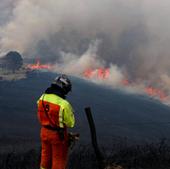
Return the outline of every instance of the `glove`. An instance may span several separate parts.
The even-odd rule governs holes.
[[[75,142],[79,140],[79,135],[80,137],[79,133],[74,133],[70,132],[69,134],[68,132],[68,147],[72,149],[75,144]]]

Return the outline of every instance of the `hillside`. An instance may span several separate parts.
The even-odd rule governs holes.
[[[158,140],[163,137],[169,137],[170,108],[157,101],[144,96],[128,94],[121,91],[109,89],[104,87],[93,84],[87,81],[72,77],[73,85],[73,90],[68,98],[74,106],[77,121],[75,130],[81,133],[81,142],[89,142],[89,134],[88,125],[84,111],[85,106],[91,106],[97,129],[98,136],[101,142],[112,141],[112,138],[122,137],[126,137],[136,141]],[[42,73],[31,73],[28,78],[16,81],[0,81],[0,100],[1,104],[0,109],[0,129],[1,127],[0,135],[8,137],[28,137],[32,139],[38,140],[39,136],[39,126],[36,115],[36,102],[41,94],[49,85],[56,74],[44,72]]]
[[[170,112],[170,108],[157,101],[145,96],[128,94],[122,91],[109,89],[103,86],[99,86],[87,81],[73,77],[71,77],[73,84],[73,90],[68,98],[75,108],[76,121],[77,121],[74,131],[79,132],[81,136],[81,138],[75,149],[71,152],[69,166],[70,169],[74,169],[78,168],[85,169],[97,169],[97,164],[95,156],[90,144],[89,129],[84,110],[85,106],[91,106],[97,130],[100,145],[102,145],[102,151],[105,157],[106,164],[110,164],[115,163],[122,166],[125,169],[169,169],[169,155],[170,149],[169,134],[170,124],[169,126]],[[0,122],[0,168],[5,169],[9,168],[14,169],[34,169],[39,168],[40,153],[39,126],[36,115],[36,101],[44,90],[47,88],[56,74],[44,72],[32,72],[27,78],[16,81],[0,81],[0,117],[1,115]],[[168,139],[163,139],[165,137]]]

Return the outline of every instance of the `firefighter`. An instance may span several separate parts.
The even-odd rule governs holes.
[[[40,169],[66,169],[68,150],[68,137],[67,128],[70,127],[70,128],[74,127],[75,121],[73,110],[73,109],[70,103],[66,100],[66,96],[71,90],[72,86],[71,82],[67,76],[65,75],[59,75],[54,81],[49,88],[47,88],[45,92],[40,98],[37,103],[38,103],[38,118],[41,125],[41,132],[40,134],[42,147],[41,150],[41,160]]]

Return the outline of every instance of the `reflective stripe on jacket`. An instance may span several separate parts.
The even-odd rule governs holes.
[[[48,118],[47,117],[43,106],[48,107],[48,112],[47,112],[51,122],[57,127],[64,128],[65,126],[68,127],[74,127],[75,121],[74,115],[73,113],[73,109],[69,102],[54,94],[43,94],[37,102],[38,106],[38,118],[42,126],[43,125],[51,125]]]

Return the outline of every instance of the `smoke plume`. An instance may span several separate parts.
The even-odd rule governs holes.
[[[54,70],[60,72],[68,74],[75,75],[79,76],[80,75],[85,71],[90,68],[95,69],[104,65],[104,61],[100,61],[97,55],[98,46],[100,42],[98,39],[90,44],[88,49],[81,56],[74,54],[70,53],[66,53],[63,51],[61,51],[61,56],[60,63],[57,63],[55,66]]]
[[[51,0],[47,1],[37,0],[1,0],[0,11],[0,56],[10,50],[17,50],[23,54],[25,58],[29,59],[37,56],[45,62],[56,62],[55,70],[58,71],[80,76],[87,69],[96,69],[99,67],[109,68],[112,78],[107,80],[106,84],[111,84],[115,86],[121,85],[122,79],[128,79],[135,88],[143,88],[150,85],[160,88],[170,94],[170,62],[169,58],[170,54],[169,48],[170,40],[170,28],[169,15],[170,1],[166,0],[159,1],[151,0],[135,1],[137,0],[92,0],[85,1],[77,0],[72,1],[68,0]]]

